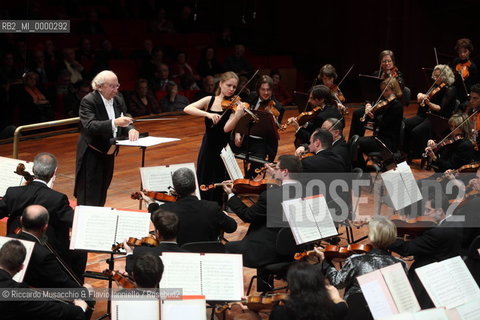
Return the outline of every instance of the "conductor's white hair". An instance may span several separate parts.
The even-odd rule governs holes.
[[[107,78],[112,76],[112,75],[116,77],[115,73],[109,70],[104,70],[97,74],[93,79],[91,83],[93,90],[97,90],[105,83]]]

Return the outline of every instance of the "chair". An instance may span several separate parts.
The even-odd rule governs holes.
[[[180,248],[190,252],[201,253],[225,253],[225,248],[224,244],[218,241],[206,241],[202,242],[196,242],[184,243]]]
[[[289,267],[295,260],[290,260],[292,261],[279,262],[268,264],[261,267],[257,268],[257,275],[253,276],[250,281],[247,291],[247,297],[250,293],[253,283],[254,279],[257,279],[257,283],[263,280],[257,276],[261,274],[267,275],[267,281],[263,281],[269,288],[269,290],[265,290],[263,293],[270,291],[274,291],[286,288],[286,287],[275,288],[269,283],[273,283],[273,279],[285,279]],[[298,246],[296,244],[292,234],[291,229],[286,227],[280,229],[277,235],[276,242],[276,249],[278,254],[285,256],[293,256],[296,252],[300,251]]]
[[[349,142],[350,148],[350,152],[352,159],[352,167],[357,162],[358,158],[358,153],[359,147],[358,143],[359,135],[353,135]]]

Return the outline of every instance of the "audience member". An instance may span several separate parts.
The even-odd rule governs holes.
[[[160,106],[163,112],[170,112],[175,111],[180,112],[190,103],[187,97],[182,95],[178,94],[178,87],[176,83],[171,82],[167,85],[166,92],[167,90],[167,95],[159,101]]]
[[[145,79],[138,79],[136,87],[135,92],[130,95],[128,101],[128,109],[131,115],[135,117],[152,114],[157,114],[162,112],[160,106],[155,97],[149,89],[148,85],[148,81]]]

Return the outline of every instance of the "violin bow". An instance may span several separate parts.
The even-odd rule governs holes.
[[[448,138],[458,129],[465,123],[469,120],[480,111],[478,110],[476,110],[469,116],[464,120],[456,127],[441,140],[440,142],[436,143],[437,146],[444,142],[447,138]]]
[[[386,84],[384,89],[382,91],[379,97],[376,101],[374,105],[373,104],[372,108],[376,106],[380,101],[382,99],[383,95],[388,87],[390,83],[393,78],[394,77],[389,77],[389,78]]]
[[[318,79],[318,74],[314,79],[312,83],[312,85],[308,91],[309,92],[305,95],[309,96],[310,95],[309,93],[313,87],[315,87],[317,83]],[[309,102],[307,98],[307,101],[301,113],[306,111],[305,110],[307,109]]]
[[[436,65],[440,64],[439,63],[437,52],[436,48],[434,46],[433,50],[434,48],[434,53],[436,61]]]
[[[429,89],[426,94],[428,96],[431,92],[432,91],[434,86],[435,86],[436,80],[435,80]],[[437,79],[443,76],[444,73],[446,69],[447,65],[445,64],[438,78]]]
[[[352,70],[354,66],[354,64],[352,64],[352,65],[342,78],[337,85],[337,87],[341,87],[340,86],[346,78],[348,75]]]

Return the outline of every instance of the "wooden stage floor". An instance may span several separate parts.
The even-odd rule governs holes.
[[[204,119],[187,115],[176,116],[177,120],[167,121],[137,122],[135,125],[140,132],[147,132],[152,136],[180,138],[179,141],[153,147],[146,150],[145,159],[145,166],[155,166],[191,162],[196,162],[197,157],[204,131]],[[33,140],[21,141],[19,148],[19,159],[31,161],[38,152],[49,152],[57,156],[59,164],[54,189],[64,193],[73,200],[76,145],[79,133],[69,133]],[[138,201],[129,199],[131,193],[139,190],[140,182],[139,168],[141,164],[141,149],[133,147],[122,147],[120,152],[116,159],[114,177],[108,193],[106,205],[114,208],[138,209]],[[288,129],[280,133],[280,139],[278,155],[287,154],[293,154],[294,129],[290,126]],[[109,267],[105,261],[108,255],[90,253],[86,270],[101,271]],[[232,214],[239,224],[238,230],[233,234],[226,234],[227,240],[237,240],[242,239],[249,225],[240,221],[236,215]],[[2,144],[0,148],[0,156],[12,157],[13,144]],[[105,313],[105,302],[99,302],[97,305],[93,319]],[[412,168],[417,178],[422,178],[431,174],[418,169],[417,163]],[[361,204],[360,211],[370,215],[374,212],[371,204]],[[106,287],[107,283],[101,280],[89,279],[86,281],[96,287]],[[244,281],[246,285],[254,273],[253,269],[244,268]],[[404,117],[411,117],[416,111],[416,107],[412,105],[405,109]],[[354,229],[355,238],[365,235],[367,230],[364,228]],[[344,133],[347,137],[353,108],[350,112],[346,117],[347,125]],[[115,264],[115,268],[120,270],[124,269],[124,259],[118,259]],[[295,108],[286,111],[284,119],[298,114]],[[382,214],[388,215],[392,210],[383,205]],[[341,228],[339,232],[345,232]]]

